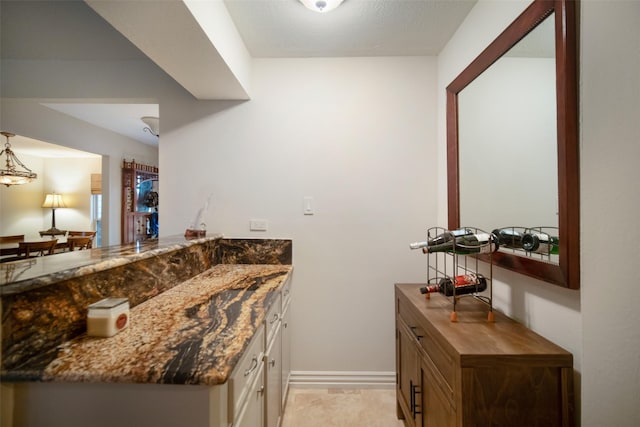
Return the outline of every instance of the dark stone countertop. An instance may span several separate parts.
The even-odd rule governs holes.
[[[75,251],[7,263],[0,263],[0,295],[4,295],[22,292],[26,290],[48,285],[70,279],[84,276],[128,264],[192,246],[221,239],[222,235],[216,234],[201,238],[188,240],[181,236],[175,236],[163,237],[130,244],[94,248],[90,250]]]
[[[191,240],[178,236],[157,239],[138,244],[107,247],[43,257],[27,263],[13,262],[4,264],[23,268],[21,272],[7,270],[0,286],[2,309],[2,352],[0,379],[7,382],[39,381],[192,384],[214,385],[225,382],[260,324],[278,289],[289,279],[292,268],[292,241],[284,239],[224,239],[217,235]],[[113,338],[86,337],[87,305],[107,297],[127,297],[130,304],[130,325]]]
[[[99,338],[82,335],[64,344],[59,348],[58,355],[44,370],[43,380],[71,382],[150,383],[216,385],[225,382],[263,320],[266,312],[275,299],[276,291],[288,280],[292,267],[288,265],[239,265],[221,264],[133,308],[130,313],[131,324],[121,332],[110,338]]]

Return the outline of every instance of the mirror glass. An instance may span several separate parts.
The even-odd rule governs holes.
[[[540,227],[557,237],[552,230],[558,228],[558,192],[555,43],[554,18],[553,13],[458,94],[458,117],[460,223],[488,231],[504,227],[529,228]],[[558,264],[558,254],[548,254],[540,258]],[[519,256],[537,256],[523,251],[500,248]]]

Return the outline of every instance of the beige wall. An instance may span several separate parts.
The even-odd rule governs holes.
[[[69,208],[56,210],[56,228],[64,230],[89,230],[93,228],[90,219],[90,174],[95,173],[101,174],[101,158],[97,156],[93,158],[41,158],[23,155],[18,155],[22,162],[38,174],[38,178],[34,181],[25,185],[0,188],[0,235],[24,234],[28,236],[37,236],[39,230],[45,230],[51,227],[52,210],[41,208],[45,194],[55,192],[63,195],[65,202]]]

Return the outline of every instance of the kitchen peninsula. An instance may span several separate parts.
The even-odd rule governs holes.
[[[5,270],[0,289],[2,300],[2,373],[3,391],[9,391],[14,401],[11,411],[13,425],[201,425],[206,426],[251,425],[275,414],[264,411],[264,402],[274,393],[281,403],[288,384],[288,373],[279,360],[277,374],[283,385],[264,389],[266,368],[263,359],[268,344],[281,333],[288,333],[281,321],[289,302],[292,249],[291,240],[227,239],[219,235],[193,240],[176,237],[156,239],[142,243],[43,257],[19,273],[17,263],[10,278]],[[86,336],[86,306],[106,297],[126,297],[131,305],[130,325],[109,339]],[[288,349],[280,348],[277,354],[288,355]]]

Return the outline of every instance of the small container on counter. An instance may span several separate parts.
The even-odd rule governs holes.
[[[127,298],[106,298],[88,306],[87,323],[87,335],[99,337],[111,337],[129,325],[129,303]]]

